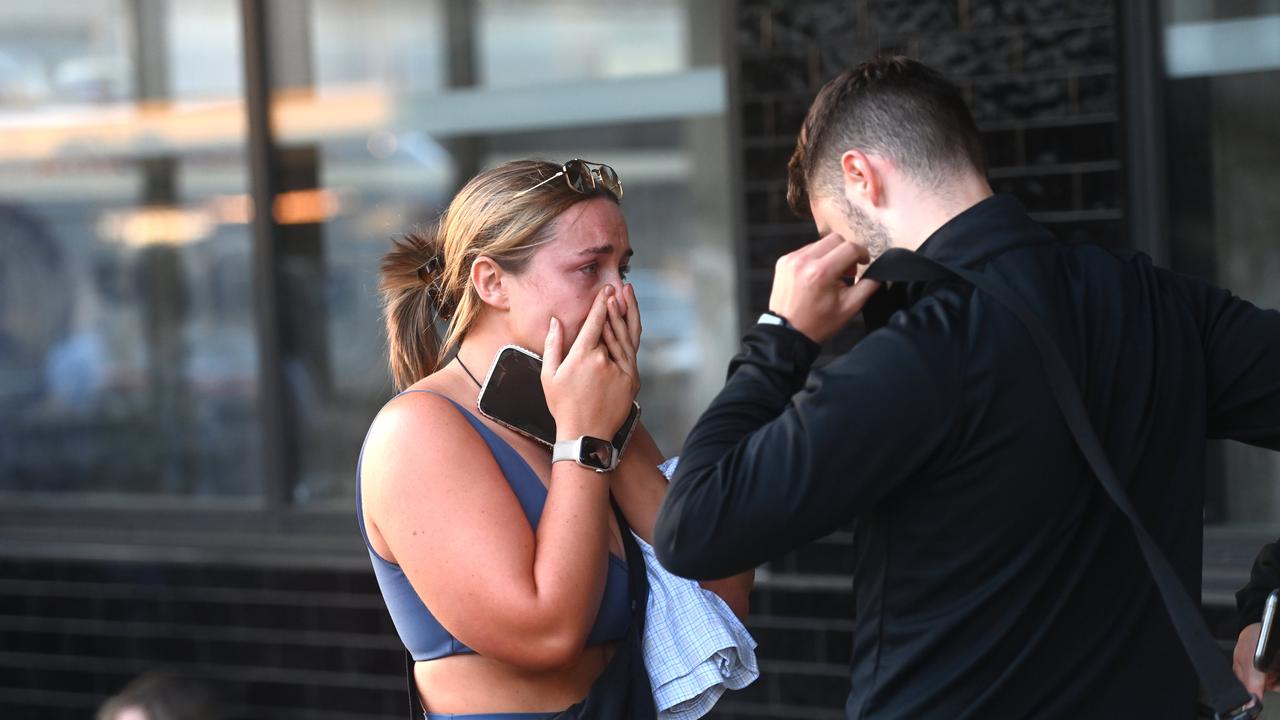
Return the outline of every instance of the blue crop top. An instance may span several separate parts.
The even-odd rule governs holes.
[[[370,544],[363,517],[360,487],[360,470],[363,458],[363,447],[357,470],[357,514],[360,530],[371,558],[376,578],[398,634],[415,661],[429,660],[459,654],[475,652],[460,642],[442,626],[416,593],[400,566],[381,557]],[[531,527],[536,530],[547,495],[546,489],[534,471],[512,446],[452,399],[448,398],[484,439],[517,498]],[[630,627],[631,605],[627,563],[609,552],[609,563],[603,597],[598,615],[587,640],[589,646],[621,639]],[[405,392],[432,392],[424,389]]]

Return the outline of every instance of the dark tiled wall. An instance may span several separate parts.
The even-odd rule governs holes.
[[[0,718],[89,719],[101,703],[144,672],[164,670],[199,684],[230,719],[279,718],[328,720],[403,717],[406,706],[402,651],[369,571],[262,569],[209,566],[0,560]]]
[[[907,54],[940,69],[963,88],[984,137],[993,189],[1017,196],[1037,218],[1067,240],[1123,245],[1116,18],[1111,0],[924,0],[918,3],[901,0],[742,0],[739,4],[738,31],[749,288],[748,318],[765,309],[775,260],[781,254],[816,239],[811,221],[796,219],[787,208],[785,166],[808,104],[822,84],[841,70],[881,52]],[[750,627],[759,642],[763,679],[748,691],[727,697],[716,710],[716,717],[839,718],[848,689],[852,603],[849,531],[841,531],[772,564],[755,593]]]

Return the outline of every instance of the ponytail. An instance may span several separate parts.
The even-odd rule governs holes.
[[[394,241],[393,248],[382,258],[379,290],[383,300],[383,308],[386,325],[390,368],[397,391],[402,390],[436,370],[441,357],[442,341],[439,324],[449,316],[447,304],[442,304],[443,270],[439,243],[434,230],[429,233],[410,233]]]

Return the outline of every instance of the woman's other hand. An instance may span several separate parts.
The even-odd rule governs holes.
[[[624,286],[621,298],[612,295],[606,299],[607,319],[603,327],[602,336],[610,357],[621,367],[624,372],[635,379],[638,388],[640,383],[637,360],[639,339],[641,334],[640,315],[633,288],[630,284]]]
[[[608,300],[617,302],[614,287],[607,284],[597,295],[583,326],[568,352],[564,352],[563,325],[553,316],[545,342],[542,371],[542,382],[549,409],[557,423],[557,440],[572,439],[585,435],[610,439],[624,423],[639,387],[632,336],[638,338],[638,312],[634,313],[635,333],[628,329],[622,339],[612,328]],[[608,326],[618,357],[614,357],[605,334]]]

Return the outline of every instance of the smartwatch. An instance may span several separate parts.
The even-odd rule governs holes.
[[[571,461],[582,467],[601,473],[612,471],[617,466],[618,454],[611,441],[590,436],[582,436],[575,439],[557,441],[553,447],[552,462]]]
[[[758,317],[757,324],[772,325],[790,329],[794,327],[782,316],[767,310]]]

